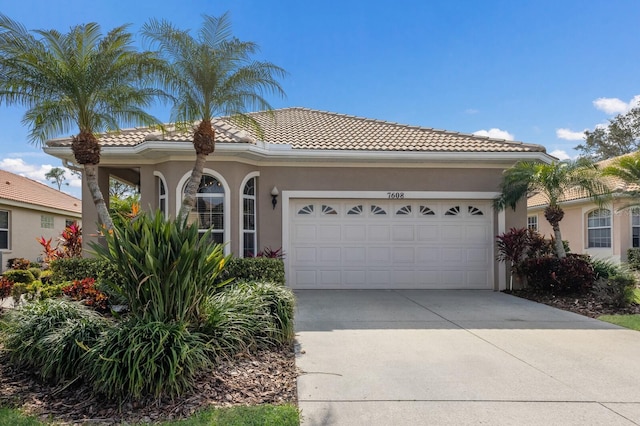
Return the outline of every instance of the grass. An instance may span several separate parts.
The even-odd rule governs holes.
[[[605,315],[598,317],[599,320],[618,325],[627,328],[638,331],[640,331],[640,315]]]
[[[269,425],[290,426],[296,426],[300,425],[298,408],[293,405],[273,405],[243,406],[220,408],[211,408],[204,410],[193,416],[184,420],[158,423],[161,426],[214,426],[218,425],[231,426],[265,426]],[[32,417],[26,416],[16,409],[0,408],[0,426],[43,426],[49,424]]]

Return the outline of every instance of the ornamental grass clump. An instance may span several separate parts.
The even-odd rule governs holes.
[[[227,283],[215,283],[216,279],[228,258],[224,256],[223,246],[213,243],[208,232],[203,235],[199,234],[197,224],[187,224],[186,220],[166,221],[161,211],[152,216],[142,213],[131,220],[121,223],[104,235],[106,246],[93,243],[92,248],[104,259],[114,266],[119,278],[117,282],[109,281],[107,285],[126,300],[131,315],[146,322],[185,323],[195,325],[198,321],[202,305],[207,296],[214,293],[217,288]]]
[[[110,323],[92,310],[75,302],[59,299],[46,299],[41,301],[27,304],[20,309],[12,310],[4,317],[0,335],[0,340],[12,364],[18,367],[36,370],[45,379],[56,382],[79,375],[82,370],[79,359],[84,354],[81,345],[92,345],[98,338],[101,332],[109,328]]]
[[[199,333],[190,331],[185,322],[171,322],[149,321],[133,317],[111,329],[92,347],[88,351],[83,359],[86,365],[86,377],[92,385],[95,392],[116,400],[137,399],[150,395],[157,397],[164,396],[178,396],[192,389],[195,382],[195,376],[210,365],[211,356],[204,337]]]

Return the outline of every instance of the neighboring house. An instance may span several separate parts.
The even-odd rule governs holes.
[[[36,240],[42,236],[47,239],[52,238],[55,242],[68,223],[76,221],[80,223],[82,217],[81,200],[30,179],[0,169],[0,254],[2,271],[7,268],[7,260],[14,258],[25,258],[35,262],[42,257],[42,247]]]
[[[622,193],[629,188],[625,183],[617,178],[607,177],[603,179],[615,195],[607,204],[599,206],[582,191],[574,189],[565,194],[561,201],[561,206],[565,214],[560,224],[563,239],[569,243],[571,253],[588,254],[596,258],[607,259],[615,262],[626,261],[628,249],[632,247],[640,247],[640,210],[623,208],[630,203],[630,198]],[[535,194],[528,198],[528,227],[535,230],[548,237],[554,235],[551,226],[545,218],[543,211],[547,204],[546,199],[539,194]],[[616,158],[612,158],[598,163],[599,168],[603,168]]]
[[[301,108],[290,108],[250,114],[264,127],[262,140],[252,131],[238,127],[226,117],[214,121],[217,144],[207,163],[198,196],[197,209],[190,220],[198,221],[203,231],[212,225],[214,240],[227,243],[227,251],[239,256],[253,256],[263,247],[283,248],[288,285],[294,288],[443,288],[504,289],[506,281],[505,265],[495,262],[494,236],[510,227],[526,225],[525,202],[515,212],[509,209],[499,213],[491,209],[504,170],[519,160],[552,161],[542,146],[495,139]],[[195,157],[190,134],[139,128],[101,137],[102,154],[98,177],[103,193],[107,194],[109,175],[140,186],[142,208],[163,210],[168,217],[176,217]],[[70,139],[49,140],[45,152],[68,161],[73,161]],[[97,214],[85,184],[83,191],[83,223],[96,224]],[[85,225],[86,235],[96,232]]]

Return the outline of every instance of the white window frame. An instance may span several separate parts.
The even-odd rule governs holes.
[[[631,211],[631,248],[640,248],[640,208],[633,208]],[[637,231],[638,236],[637,237],[637,245],[634,241],[634,231]]]
[[[258,231],[258,178],[261,172],[253,171],[246,175],[240,186],[239,195],[239,257],[245,257],[244,242],[244,236],[245,232],[254,232],[254,245],[255,249],[253,255],[256,256],[258,251],[257,239]],[[244,200],[248,197],[254,199],[255,215],[254,222],[255,226],[253,231],[247,230],[244,229]],[[255,179],[255,196],[246,196],[244,193],[244,189],[246,185],[251,179]]]
[[[527,216],[527,229],[532,230],[536,232],[538,232],[539,228],[538,221],[538,216],[536,215],[531,215]]]
[[[208,175],[216,179],[222,186],[224,190],[223,205],[223,232],[224,250],[225,254],[230,254],[231,247],[228,243],[230,240],[230,194],[231,194],[229,186],[227,182],[220,173],[208,168],[203,168],[203,175]],[[176,186],[176,215],[179,214],[180,209],[183,197],[183,193],[186,185],[191,175],[191,170],[190,172],[185,173]]]
[[[165,178],[161,172],[155,171],[153,173],[158,180],[157,194],[158,198],[158,210],[161,210],[162,200],[164,200],[165,209],[164,214],[165,219],[168,219],[169,215],[169,196],[168,198],[169,193],[169,189]],[[165,191],[165,195],[161,194],[161,185],[164,185]]]
[[[612,217],[611,210],[604,208],[589,211],[586,216],[587,230],[587,248],[592,249],[597,248],[612,248]],[[592,240],[590,235],[592,231],[597,231],[600,230],[609,230],[608,241],[608,245],[592,245]],[[597,215],[592,218],[601,219],[608,219],[608,225],[603,225],[591,226],[589,222],[593,215]],[[605,212],[606,216],[600,214]]]
[[[7,246],[5,247],[0,247],[0,250],[10,250],[11,246],[10,241],[11,234],[10,230],[11,226],[11,212],[8,210],[0,210],[0,213],[6,213],[7,217],[7,228],[0,228],[0,232],[6,232],[7,238]],[[0,267],[1,269],[1,264]]]

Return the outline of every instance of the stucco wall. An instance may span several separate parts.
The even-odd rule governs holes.
[[[42,236],[46,239],[53,238],[54,243],[65,227],[65,220],[75,220],[81,223],[80,218],[70,215],[62,215],[49,212],[45,212],[19,207],[0,204],[0,210],[6,210],[10,212],[10,250],[2,250],[2,270],[6,270],[6,265],[7,259],[20,257],[35,261],[42,255],[42,248],[36,239]],[[54,228],[41,228],[41,214],[49,215],[54,217]]]

